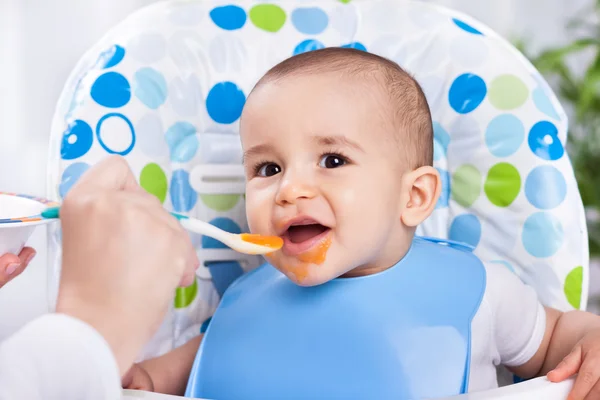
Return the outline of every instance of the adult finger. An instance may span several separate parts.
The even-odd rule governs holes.
[[[600,377],[600,363],[597,359],[591,358],[586,358],[583,362],[568,399],[584,399],[596,384],[597,384]]]
[[[21,274],[36,254],[35,250],[29,247],[25,247],[20,253],[19,256],[12,254],[6,254],[0,257],[0,288],[13,279]]]
[[[114,190],[119,191],[123,190],[136,191],[144,190],[138,184],[126,160],[120,156],[112,155],[104,159],[95,165],[83,175],[77,183],[69,193],[72,197],[74,192],[94,190]]]
[[[547,377],[550,381],[555,382],[559,382],[564,380],[570,377],[576,373],[581,365],[582,361],[582,350],[580,346],[578,346],[569,353],[552,371],[548,372]]]

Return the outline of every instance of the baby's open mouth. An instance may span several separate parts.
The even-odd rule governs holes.
[[[287,231],[287,235],[288,235],[291,242],[296,244],[301,243],[317,236],[330,229],[320,224],[312,224],[308,225],[300,225],[290,226]]]
[[[289,256],[295,256],[311,249],[314,245],[318,243],[330,232],[330,228],[314,221],[306,220],[290,225],[283,235],[284,244],[283,249],[284,253]]]

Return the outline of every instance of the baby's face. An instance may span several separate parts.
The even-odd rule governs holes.
[[[385,97],[374,84],[365,82],[349,84],[332,75],[323,75],[290,77],[276,83],[267,83],[256,90],[247,103],[242,117],[241,134],[247,178],[246,205],[250,230],[254,233],[281,236],[284,240],[284,248],[268,256],[269,262],[299,285],[308,286],[322,283],[352,271],[373,272],[393,265],[402,253],[403,243],[412,238],[401,223],[403,188],[402,183],[403,163],[400,159],[400,151],[385,110]]]

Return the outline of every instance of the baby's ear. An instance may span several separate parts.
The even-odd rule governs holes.
[[[404,200],[402,205],[401,218],[403,224],[409,227],[415,227],[425,220],[434,210],[441,191],[441,180],[438,171],[433,167],[429,166],[425,166],[417,169],[404,175],[403,180]]]

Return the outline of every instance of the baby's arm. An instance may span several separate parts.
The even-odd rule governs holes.
[[[139,364],[150,376],[153,383],[155,392],[183,396],[197,351],[203,335],[194,338],[185,344],[162,356],[144,361]]]
[[[517,374],[521,373],[530,375],[536,371],[535,375],[541,375],[548,374],[548,378],[552,381],[561,381],[579,372],[571,396],[573,398],[584,398],[587,394],[596,399],[600,392],[600,317],[590,313],[576,310],[564,313],[550,308],[546,308],[547,322],[545,336],[540,347],[535,355],[531,360],[515,370]]]
[[[486,266],[486,290],[482,304],[487,304],[491,320],[493,350],[491,354],[497,353],[500,362],[521,378],[547,375],[549,380],[558,382],[578,373],[569,399],[600,399],[600,317],[581,311],[572,311],[564,313],[548,307],[543,307],[534,289],[526,285],[514,274],[505,268],[491,264]]]
[[[501,363],[521,378],[547,375],[549,380],[558,382],[578,373],[570,398],[583,399],[600,398],[600,317],[583,311],[571,311],[564,313],[552,308],[542,306],[533,288],[526,285],[507,269],[499,266],[486,265],[487,278],[485,301],[489,308],[492,319],[493,342]]]
[[[573,350],[579,341],[587,334],[596,330],[600,330],[600,318],[593,314],[581,311],[572,311],[564,313],[552,308],[545,307],[546,317],[546,325],[544,337],[537,352],[529,361],[522,365],[510,369],[517,375],[525,378],[544,375],[556,368],[561,361]],[[570,375],[577,371],[573,371]]]

